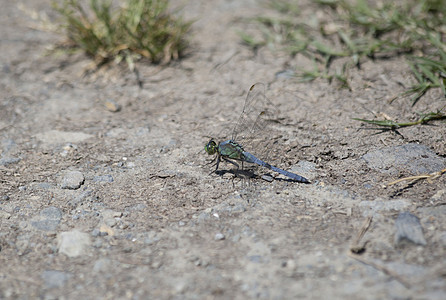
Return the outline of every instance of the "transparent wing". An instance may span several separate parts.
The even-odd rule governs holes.
[[[274,117],[277,116],[277,110],[274,106],[268,99],[265,94],[266,86],[262,83],[256,83],[250,88],[243,107],[243,110],[234,128],[231,139],[243,146],[245,150],[251,153],[260,159],[267,160],[269,155],[270,149],[269,144],[273,142],[271,134],[271,124],[274,120]]]

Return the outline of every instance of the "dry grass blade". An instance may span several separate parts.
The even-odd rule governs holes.
[[[362,253],[365,249],[365,244],[367,243],[362,241],[362,240],[365,234],[369,228],[371,224],[373,217],[368,217],[364,222],[360,230],[350,246],[350,251],[353,253],[357,254]]]
[[[406,181],[413,180],[414,182],[422,179],[427,179],[429,183],[430,182],[435,179],[441,176],[445,173],[446,173],[446,169],[442,169],[441,171],[435,172],[429,174],[425,174],[421,175],[407,177],[396,180],[391,182],[386,185],[383,186],[386,187],[396,184],[400,182]]]
[[[407,288],[411,288],[411,284],[405,279],[398,274],[388,268],[384,266],[368,260],[356,254],[350,253],[349,251],[348,256],[362,263],[370,266],[380,271],[393,278],[399,282]]]

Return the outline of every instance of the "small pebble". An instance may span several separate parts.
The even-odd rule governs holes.
[[[121,110],[121,106],[114,100],[112,99],[108,99],[104,101],[104,104],[107,110],[111,112],[117,112]]]
[[[63,253],[69,257],[77,257],[86,254],[86,252],[91,243],[89,235],[85,233],[75,230],[67,232],[62,232],[58,237],[58,249],[59,253]]]
[[[216,240],[223,240],[225,239],[225,235],[221,233],[217,233],[214,238]]]
[[[407,240],[416,244],[422,245],[426,245],[426,241],[423,235],[422,228],[418,217],[408,212],[401,212],[398,216],[395,222],[396,231],[395,236],[395,244],[398,244],[404,240]]]
[[[39,216],[34,217],[30,222],[33,227],[39,230],[46,231],[55,231],[57,228],[61,220],[62,216],[62,212],[59,208],[50,206],[41,210]]]
[[[65,172],[62,178],[61,183],[60,185],[62,189],[70,189],[74,190],[79,188],[83,184],[85,179],[83,175],[80,171],[68,171],[66,172]]]
[[[265,174],[261,176],[262,179],[268,182],[271,182],[275,179],[270,175]]]

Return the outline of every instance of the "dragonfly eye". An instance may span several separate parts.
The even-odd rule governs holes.
[[[205,145],[205,151],[210,155],[215,154],[217,150],[217,146],[216,142],[212,139]]]

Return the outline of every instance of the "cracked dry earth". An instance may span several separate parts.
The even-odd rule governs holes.
[[[241,299],[286,299],[301,298],[324,299],[446,299],[446,176],[382,187],[398,178],[441,171],[446,165],[445,122],[401,129],[399,133],[379,131],[351,119],[355,117],[371,119],[382,111],[396,120],[412,119],[416,112],[435,111],[445,104],[440,91],[429,91],[414,108],[407,99],[399,99],[390,104],[387,100],[413,82],[403,57],[363,62],[361,68],[350,72],[351,91],[322,80],[306,83],[278,75],[289,69],[312,65],[304,56],[291,57],[263,47],[255,53],[241,44],[237,31],[257,29],[243,18],[270,13],[270,9],[256,1],[174,1],[187,19],[195,19],[190,49],[186,57],[167,66],[138,65],[143,85],[139,87],[134,76],[125,67],[110,65],[86,76],[81,76],[92,62],[81,54],[48,54],[47,48],[64,38],[44,28],[26,12],[52,16],[50,1],[3,1],[0,13],[0,88],[0,299]],[[247,183],[233,178],[232,165],[223,163],[216,174],[208,163],[211,159],[202,149],[211,136],[238,119],[247,91],[255,81],[267,84],[266,94],[279,111],[270,140],[274,142],[272,161],[276,166],[309,178],[310,184],[293,183],[276,173],[271,183],[255,177]],[[316,17],[314,5],[302,2],[303,16]]]

